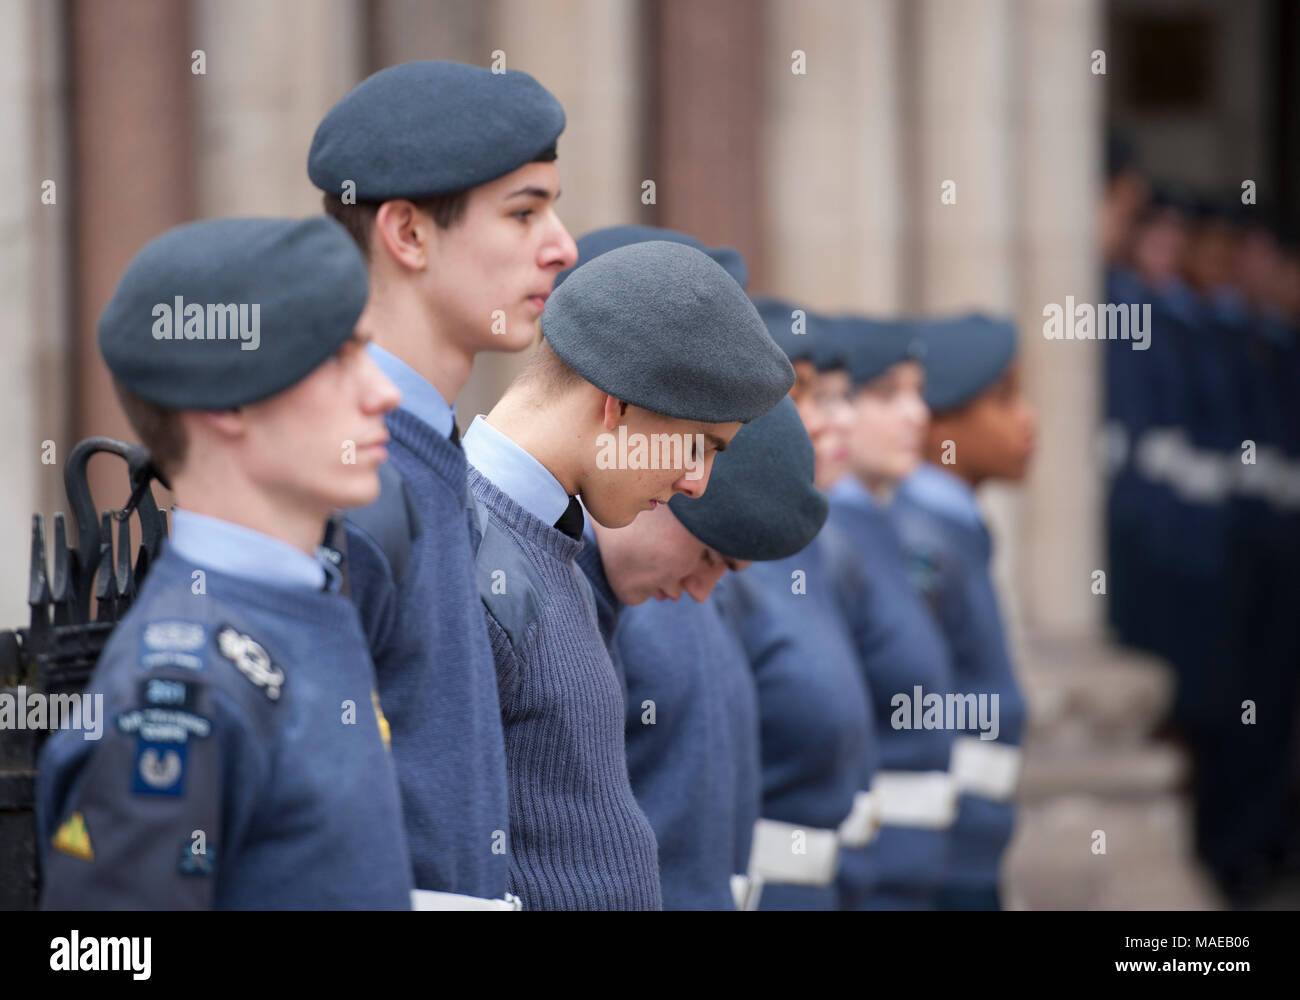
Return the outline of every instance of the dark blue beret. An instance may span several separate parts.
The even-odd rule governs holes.
[[[721,266],[702,252],[680,243],[652,241],[612,249],[578,268],[550,297],[541,321],[543,335],[556,354],[587,381],[623,401],[669,417],[714,423],[751,420],[770,410],[792,387],[795,375],[744,292]]]
[[[559,273],[554,284],[557,289],[575,268],[611,250],[638,243],[658,240],[678,243],[692,247],[705,253],[727,271],[742,288],[746,286],[748,278],[748,269],[743,256],[736,250],[730,247],[712,248],[686,234],[673,230],[651,226],[633,225],[623,225],[604,228],[588,233],[576,241],[578,256],[576,265]]]
[[[942,412],[958,408],[971,400],[993,384],[1006,372],[1016,353],[1016,330],[1012,321],[978,314],[950,318],[922,320],[917,322],[917,335],[924,345],[926,370],[925,399],[932,412]]]
[[[744,560],[775,560],[795,554],[809,544],[825,522],[828,510],[826,497],[814,487],[814,449],[793,402],[787,396],[770,411],[742,428],[726,449],[715,456],[706,491],[697,500],[678,494],[669,501],[670,510],[695,537],[727,557]]]
[[[784,300],[773,298],[755,298],[754,303],[771,337],[786,355],[790,362],[805,360],[815,363],[825,359],[825,352],[834,348],[827,342],[826,320],[812,311]]]
[[[497,74],[485,68],[441,60],[425,60],[383,69],[361,82],[328,112],[316,130],[308,157],[308,174],[313,184],[329,194],[342,195],[345,180],[354,181],[358,200],[381,201],[397,198],[419,198],[463,191],[494,180],[533,160],[554,145],[565,125],[565,113],[556,98],[527,73],[515,70]]]
[[[158,405],[180,409],[224,409],[259,401],[295,384],[333,354],[351,336],[368,297],[367,267],[354,241],[337,221],[322,216],[302,221],[262,218],[236,218],[195,222],[169,230],[146,245],[129,264],[98,323],[98,347],[116,381],[132,393]]]
[[[924,361],[925,345],[918,335],[914,323],[904,319],[883,320],[847,315],[828,320],[829,336],[836,344],[854,386],[860,386],[881,374],[897,363],[910,360]]]

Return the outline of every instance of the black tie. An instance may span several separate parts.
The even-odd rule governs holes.
[[[582,538],[584,522],[584,517],[581,506],[576,497],[570,497],[568,507],[553,526],[575,540]]]
[[[448,438],[451,443],[458,448],[461,448],[460,437],[457,425],[453,419],[453,424]]]

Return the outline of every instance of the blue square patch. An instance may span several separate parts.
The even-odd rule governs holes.
[[[187,743],[155,742],[138,739],[135,760],[132,791],[137,794],[173,796],[178,797],[183,794],[187,748]]]

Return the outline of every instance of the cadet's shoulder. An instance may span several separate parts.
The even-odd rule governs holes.
[[[493,517],[481,500],[475,498],[473,505],[475,557],[475,577],[481,600],[488,614],[504,631],[516,653],[523,649],[530,631],[541,620],[549,595],[549,590],[531,554],[515,536]]]
[[[421,533],[422,527],[416,504],[401,472],[393,462],[386,462],[379,467],[380,495],[372,504],[348,510],[345,520],[349,544],[349,558],[362,562],[380,562],[395,585],[400,585],[409,573],[414,543]]]

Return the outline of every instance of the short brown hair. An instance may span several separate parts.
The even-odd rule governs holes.
[[[573,386],[586,381],[583,377],[565,362],[553,349],[543,337],[528,361],[526,366],[516,379],[517,383],[534,385],[542,396],[549,398],[562,393]]]
[[[188,446],[188,440],[178,410],[162,406],[139,397],[114,380],[114,387],[121,405],[132,428],[150,454],[155,466],[163,476],[169,476],[184,463]]]
[[[339,196],[327,192],[323,196],[323,206],[325,213],[342,224],[361,249],[366,259],[370,260],[370,239],[378,211],[383,203],[375,201],[358,201],[354,203],[344,203]],[[449,229],[463,218],[468,202],[469,190],[418,199],[407,199],[420,210],[428,214],[439,228]]]

